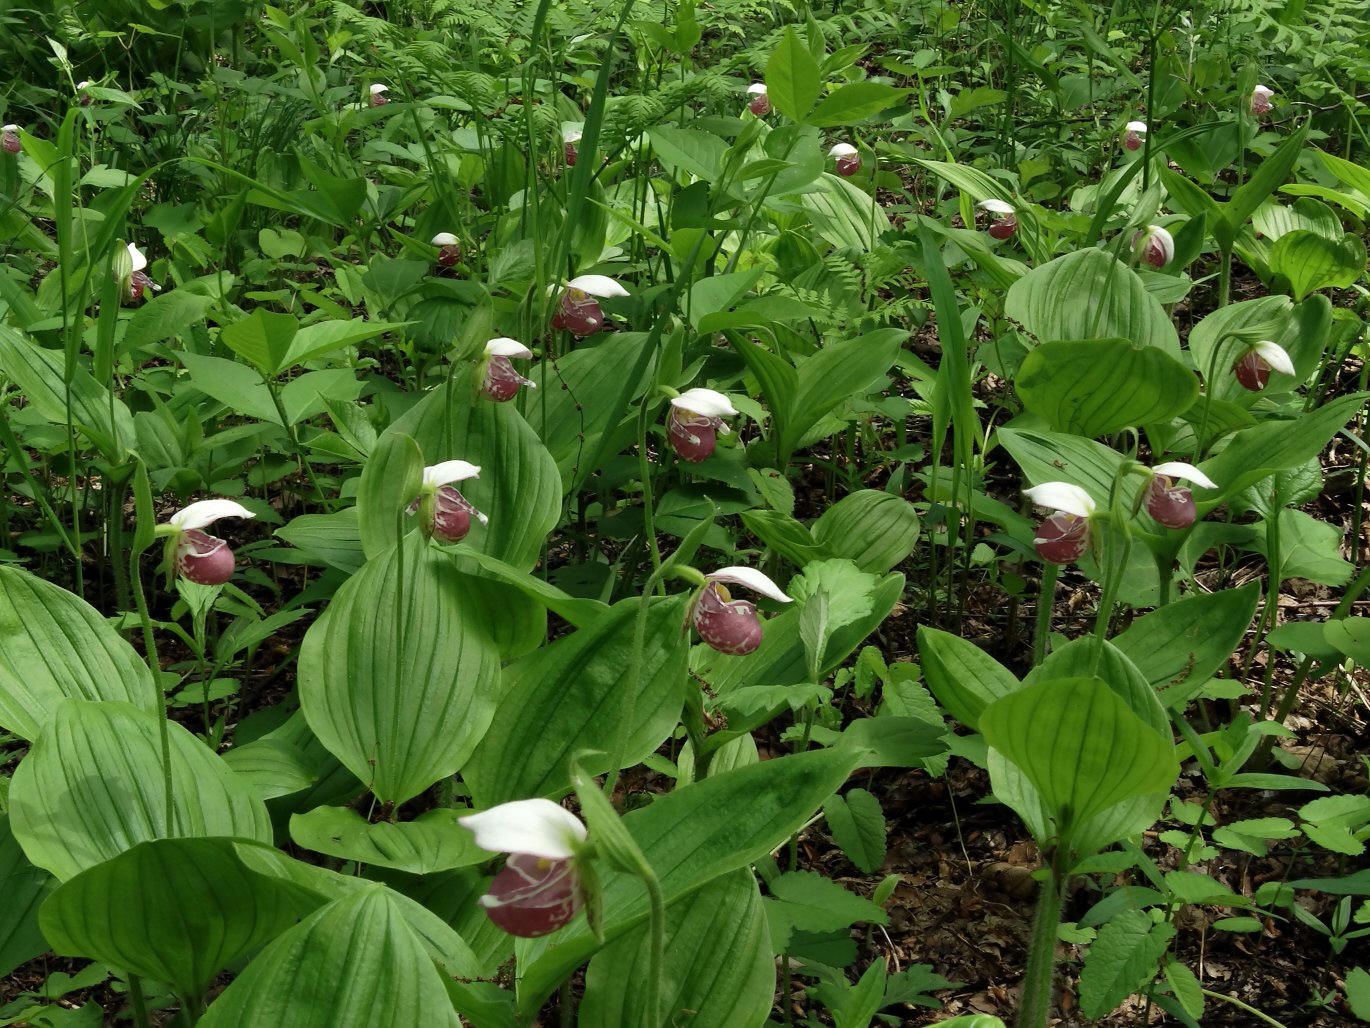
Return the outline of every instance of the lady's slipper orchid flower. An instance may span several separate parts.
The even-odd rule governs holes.
[[[146,290],[150,287],[154,291],[160,291],[161,287],[153,282],[145,272],[148,263],[145,257],[133,243],[127,243],[127,249],[132,269],[128,285],[128,299],[135,302],[142,299]]]
[[[1272,110],[1271,98],[1275,95],[1274,91],[1261,83],[1254,87],[1249,100],[1249,110],[1251,115],[1258,117],[1266,114]]]
[[[544,936],[568,924],[585,901],[575,857],[587,839],[587,830],[578,818],[550,800],[540,798],[510,802],[458,820],[474,834],[477,845],[486,850],[511,854],[479,902],[492,922],[511,935],[528,938]]]
[[[1151,471],[1153,476],[1146,489],[1145,506],[1152,518],[1164,527],[1177,530],[1189,527],[1196,519],[1196,509],[1191,490],[1176,484],[1177,480],[1184,479],[1206,489],[1217,489],[1216,484],[1197,468],[1185,462],[1167,462],[1155,466]]]
[[[754,604],[746,600],[733,600],[724,583],[741,585],[759,594],[780,602],[793,602],[770,578],[755,569],[734,566],[716,571],[706,576],[706,582],[693,604],[690,615],[692,622],[702,641],[717,651],[732,655],[745,655],[755,650],[762,641],[762,627]]]
[[[582,138],[584,128],[580,125],[565,125],[562,130],[562,135],[564,155],[564,160],[567,167],[574,167],[578,157],[577,145]]]
[[[93,98],[87,90],[91,83],[87,80],[82,80],[76,84],[76,89],[80,106],[88,106],[93,102]]]
[[[1126,124],[1122,142],[1125,149],[1134,152],[1142,148],[1144,138],[1148,131],[1146,123],[1134,120]]]
[[[1049,482],[1024,490],[1024,494],[1035,504],[1056,511],[1038,527],[1034,539],[1034,546],[1041,559],[1059,564],[1069,563],[1081,557],[1089,546],[1090,534],[1089,519],[1096,509],[1095,502],[1084,489],[1072,484],[1061,482]]]
[[[483,524],[488,524],[488,517],[473,506],[451,483],[479,477],[481,468],[463,460],[450,460],[424,468],[422,482],[423,493],[410,507],[411,512],[417,510],[422,514],[424,534],[448,543],[459,542],[468,534],[473,517]]]
[[[521,386],[536,388],[536,383],[520,375],[512,365],[510,358],[528,359],[533,357],[532,351],[516,340],[506,337],[499,337],[488,341],[484,351],[485,355],[481,391],[484,396],[497,402],[505,402],[513,398]]]
[[[449,268],[455,265],[461,257],[461,250],[459,241],[453,233],[447,232],[439,232],[431,240],[431,245],[438,247],[438,254],[437,261],[438,265],[444,268]]]
[[[218,585],[228,581],[235,567],[235,555],[224,540],[208,534],[202,530],[223,517],[253,518],[255,514],[237,502],[225,499],[195,501],[173,515],[166,526],[159,526],[160,534],[166,535],[168,549],[174,570],[187,580],[202,585]]]
[[[381,83],[373,83],[368,86],[369,105],[374,108],[386,105],[389,101],[385,95],[388,91],[388,86]]]
[[[758,117],[762,117],[770,113],[771,109],[766,84],[758,82],[750,85],[747,90],[750,97],[748,107],[752,114]]]
[[[1281,347],[1273,341],[1265,340],[1257,342],[1234,363],[1232,370],[1238,381],[1243,387],[1251,391],[1262,391],[1268,383],[1272,370],[1287,375],[1294,376],[1296,372],[1289,354]]]
[[[1172,235],[1163,227],[1156,225],[1149,225],[1144,229],[1140,229],[1134,233],[1131,243],[1134,256],[1139,260],[1158,270],[1164,268],[1174,258],[1174,241]]]
[[[858,150],[849,143],[838,143],[829,150],[829,156],[835,159],[837,174],[846,177],[854,175],[860,169],[860,160]]]
[[[12,155],[17,155],[21,149],[21,142],[18,134],[19,126],[15,124],[6,124],[0,131],[0,148]]]
[[[1005,201],[993,197],[979,202],[976,206],[977,211],[982,211],[989,215],[992,219],[986,231],[990,237],[999,240],[1009,239],[1015,232],[1017,224],[1015,207]]]
[[[600,331],[604,323],[604,315],[597,298],[619,297],[628,295],[627,291],[616,281],[604,275],[581,275],[569,281],[560,295],[556,312],[551,321],[552,328],[568,331],[580,339]]]
[[[736,416],[738,412],[724,394],[705,388],[692,388],[671,399],[667,423],[667,436],[677,454],[687,463],[700,463],[715,451],[717,432],[730,432],[723,420],[723,416]]]

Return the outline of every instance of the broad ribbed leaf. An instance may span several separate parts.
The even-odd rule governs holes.
[[[297,845],[340,859],[395,869],[415,874],[425,874],[484,863],[490,854],[476,846],[472,832],[458,824],[458,818],[471,811],[467,809],[440,808],[426,812],[411,821],[369,823],[353,808],[324,806],[292,817],[290,823],[291,836]]]
[[[1122,801],[1169,789],[1178,771],[1173,744],[1136,716],[1112,689],[1098,678],[1070,678],[1028,685],[986,707],[978,722],[987,742],[1021,770],[1039,793],[1063,831]]]
[[[548,533],[556,525],[561,509],[561,479],[555,460],[512,403],[498,403],[476,396],[474,382],[458,375],[449,387],[436,388],[394,424],[389,431],[408,434],[416,441],[429,464],[460,458],[481,467],[481,477],[462,483],[461,493],[490,519],[487,526],[474,521],[465,544],[527,572],[535,565]]]
[[[299,688],[302,711],[318,739],[383,802],[402,803],[460,768],[493,718],[500,677],[498,649],[481,622],[478,592],[440,549],[412,533],[402,545],[369,562],[340,589],[326,610],[305,636],[299,659]]]
[[[1154,346],[1139,346],[1125,339],[1048,341],[1027,355],[1015,376],[1015,386],[1027,409],[1045,419],[1052,429],[1093,437],[1147,424],[1166,422],[1188,409],[1198,395],[1198,383],[1181,362]]]
[[[833,555],[850,559],[862,570],[879,574],[887,572],[911,553],[919,537],[920,525],[914,507],[901,497],[887,492],[866,489],[849,494],[827,509],[812,525],[813,537]]]
[[[1033,269],[1009,289],[1005,305],[1005,315],[1021,324],[1038,342],[1112,338],[1130,340],[1139,345],[1156,347],[1178,360],[1180,356],[1178,333],[1159,301],[1152,296],[1137,273],[1103,250],[1090,248],[1073,252]]]
[[[31,861],[64,881],[145,841],[162,838],[234,837],[271,843],[273,830],[264,803],[223,761],[179,724],[168,723],[173,804],[171,824],[167,824],[159,718],[122,702],[69,700],[61,704],[13,775],[9,798],[13,832]]]
[[[581,1028],[655,1028],[662,1023],[678,1026],[754,1028],[764,1023],[771,1008],[775,985],[775,961],[761,899],[754,875],[745,868],[723,876],[666,910],[665,979],[662,990],[664,1021],[652,1019],[646,1014],[649,948],[645,924],[631,930],[593,957],[587,970],[586,991],[578,1014]]]
[[[212,1004],[198,1024],[203,1028],[236,1028],[247,1025],[288,1025],[292,1028],[458,1028],[459,1023],[438,971],[401,914],[395,899],[381,886],[371,886],[326,905],[267,946]]]
[[[639,681],[629,677],[639,599],[623,600],[587,625],[509,666],[505,672],[506,689],[492,724],[463,773],[478,807],[488,807],[513,799],[560,795],[571,788],[570,759],[580,749],[611,751],[631,694],[634,712],[624,764],[629,767],[651,754],[669,735],[680,717],[689,646],[684,628],[686,609],[684,596],[655,601],[649,610]],[[590,761],[585,766],[596,773],[609,770]]]
[[[28,740],[35,739],[64,699],[122,700],[150,713],[159,711],[152,674],[143,660],[95,609],[74,594],[16,567],[0,567],[0,726]]]
[[[297,885],[247,869],[236,855],[236,846],[247,844],[214,839],[166,839],[145,842],[78,875],[58,888],[43,905],[40,917],[42,931],[58,954],[92,958],[173,986],[184,997],[201,994],[221,969],[276,937],[321,904],[320,897]]]
[[[1102,508],[1107,505],[1117,467],[1125,459],[1120,453],[1101,443],[1080,437],[1043,430],[1005,426],[996,433],[997,438],[1021,469],[1026,480],[1033,485],[1054,481],[1062,481],[1083,487]]]
[[[923,625],[917,630],[918,652],[928,688],[947,711],[962,724],[977,731],[981,713],[989,705],[1019,688],[1019,682],[1012,673],[996,660],[973,643],[953,634]]]
[[[855,757],[834,749],[785,756],[711,776],[658,798],[650,806],[627,814],[623,820],[657,874],[667,903],[671,904],[721,875],[746,866],[777,848],[842,784],[854,766]],[[547,938],[522,942],[517,948],[521,975],[519,1001],[522,1012],[530,1016],[559,982],[599,947],[583,917]],[[604,878],[603,930],[607,939],[613,940],[648,917],[646,893],[637,877],[612,872]]]
[[[6,976],[18,966],[48,950],[49,946],[39,928],[38,920],[39,906],[55,885],[52,876],[29,861],[12,833],[8,815],[0,813],[0,977]]]
[[[1242,639],[1254,613],[1261,592],[1259,583],[1252,582],[1239,588],[1183,597],[1136,620],[1128,629],[1111,640],[1112,644],[1128,656],[1155,688],[1162,689],[1205,680],[1226,662]]]
[[[1169,719],[1153,687],[1132,660],[1108,640],[1100,644],[1096,636],[1087,634],[1053,650],[1043,661],[1026,675],[1023,681],[1024,686],[1057,679],[1096,677],[1108,685],[1139,719],[1161,735],[1168,736],[1171,730]]]
[[[359,531],[366,559],[374,559],[396,545],[403,533],[417,527],[416,518],[407,514],[408,505],[419,495],[423,478],[423,456],[412,438],[397,432],[387,434],[380,438],[364,466],[358,488],[357,511]]]
[[[1256,299],[1241,301],[1217,309],[1208,314],[1193,327],[1188,338],[1188,345],[1193,363],[1211,396],[1249,403],[1250,394],[1239,384],[1231,370],[1233,364],[1246,352],[1249,342],[1234,336],[1233,332],[1258,330],[1261,337],[1275,342],[1294,355],[1297,325],[1293,316],[1294,305],[1287,296],[1264,296]],[[1204,403],[1196,405],[1196,412],[1202,412]],[[1276,376],[1275,382],[1286,381]]]
[[[1335,287],[1347,287],[1354,283],[1366,269],[1366,245],[1356,236],[1348,233],[1335,240],[1330,240],[1312,230],[1300,229],[1281,236],[1271,247],[1269,263],[1271,273],[1286,280],[1295,299],[1300,300],[1316,290]]]

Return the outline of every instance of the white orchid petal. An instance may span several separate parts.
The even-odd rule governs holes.
[[[1016,211],[1013,205],[1005,201],[995,198],[989,198],[976,204],[977,209],[1000,215],[1012,214]]]
[[[759,594],[781,602],[792,602],[792,598],[785,593],[765,574],[756,569],[739,566],[733,566],[714,571],[705,577],[712,582],[725,582],[741,585]]]
[[[1274,90],[1262,84],[1259,84],[1254,87],[1252,96],[1267,99],[1276,94]]]
[[[1149,225],[1146,230],[1148,237],[1159,243],[1164,257],[1164,264],[1168,264],[1173,260],[1174,252],[1174,238],[1164,227],[1156,225]]]
[[[619,297],[629,295],[626,289],[615,280],[606,276],[593,274],[578,276],[569,281],[568,287],[579,289],[584,292],[599,297]]]
[[[1254,349],[1274,371],[1294,377],[1296,371],[1289,354],[1281,347],[1273,341],[1266,340],[1255,343]]]
[[[459,242],[457,238],[453,233],[447,232],[439,232],[431,240],[431,245],[438,246],[446,246],[455,245]]]
[[[564,143],[577,143],[583,138],[583,123],[563,123],[561,130],[561,136]]]
[[[16,124],[7,124],[0,128],[0,131],[7,133],[17,133],[20,127]]]
[[[672,406],[708,417],[734,416],[738,414],[726,395],[708,388],[696,387],[687,390],[670,401]]]
[[[389,88],[387,85],[380,83],[373,83],[368,86],[370,95],[376,95],[387,92]]]
[[[235,501],[224,499],[210,499],[192,503],[172,516],[169,523],[180,530],[190,530],[201,529],[224,517],[237,517],[247,519],[255,517],[254,513]]]
[[[504,803],[485,811],[459,818],[459,822],[473,833],[478,847],[493,852],[528,854],[548,859],[564,859],[574,856],[577,846],[587,838],[587,831],[583,823],[571,813],[545,797]]]
[[[127,243],[127,249],[132,265],[132,271],[136,272],[144,270],[147,266],[147,261],[145,257],[137,248],[133,243]]]
[[[761,95],[767,94],[767,87],[764,83],[756,82],[748,86],[747,91],[748,94],[756,95],[760,94]]]
[[[534,356],[530,349],[518,341],[508,337],[498,337],[488,341],[484,350],[486,356],[493,356],[529,358]]]
[[[454,459],[426,467],[423,472],[423,485],[429,487],[440,487],[455,482],[478,477],[482,468],[464,460]]]
[[[829,156],[836,158],[844,157],[854,155],[858,153],[857,148],[850,144],[846,143],[838,143],[831,147],[829,151]]]
[[[1095,510],[1097,505],[1091,496],[1082,488],[1074,484],[1062,482],[1047,482],[1022,491],[1036,505],[1082,517],[1089,517]]]
[[[1126,131],[1144,134],[1148,131],[1146,123],[1134,120],[1127,123],[1126,127]]]
[[[1218,487],[1212,480],[1195,466],[1185,462],[1166,462],[1157,465],[1152,469],[1155,474],[1162,475],[1169,478],[1185,479],[1203,488],[1210,489],[1217,489]]]
[[[87,89],[86,88],[91,85],[89,80],[83,80],[78,82],[76,87],[78,91]],[[1256,87],[1259,89],[1260,87]]]

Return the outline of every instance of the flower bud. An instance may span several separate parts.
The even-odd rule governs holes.
[[[186,529],[177,536],[175,551],[175,569],[183,577],[192,582],[203,585],[221,585],[229,580],[235,568],[235,556],[225,540],[209,535],[200,529]]]
[[[979,202],[976,206],[977,211],[985,212],[991,218],[990,223],[986,231],[990,237],[999,240],[1009,239],[1015,232],[1017,227],[1016,212],[1012,205],[1004,201],[992,198]]]
[[[754,83],[749,86],[747,91],[750,97],[748,107],[751,113],[758,117],[763,117],[772,111],[768,97],[766,84],[762,83]]]
[[[1147,487],[1146,508],[1151,517],[1164,527],[1179,530],[1190,526],[1196,521],[1196,506],[1190,489],[1178,485],[1165,475],[1155,475]]]
[[[385,94],[388,90],[388,86],[380,83],[373,83],[368,87],[369,101],[369,105],[374,108],[386,105],[389,101]]]
[[[18,126],[13,124],[7,124],[0,131],[0,148],[12,155],[17,155],[21,150],[21,142],[18,133]]]
[[[1148,131],[1146,123],[1138,121],[1131,121],[1126,125],[1122,140],[1123,148],[1134,152],[1142,148],[1144,138]]]
[[[1090,540],[1090,527],[1088,519],[1064,512],[1056,512],[1043,521],[1038,528],[1033,539],[1036,551],[1043,560],[1059,564],[1070,563],[1080,558],[1088,548]]]
[[[1273,90],[1264,85],[1256,85],[1251,94],[1249,102],[1249,110],[1251,115],[1259,117],[1268,113],[1273,109],[1271,98],[1275,95]]]
[[[1174,240],[1170,233],[1161,226],[1149,225],[1145,229],[1135,232],[1131,241],[1134,256],[1139,260],[1158,270],[1164,268],[1174,257]]]
[[[692,620],[701,640],[717,651],[731,655],[743,655],[753,652],[762,642],[762,627],[754,604],[743,599],[732,600],[726,587],[716,582],[709,582],[704,587],[694,606]]]
[[[431,245],[438,247],[437,264],[443,268],[451,268],[457,263],[461,255],[461,249],[457,237],[451,232],[440,232],[431,239]]]
[[[835,159],[837,174],[846,177],[854,175],[860,169],[860,158],[857,149],[852,145],[845,143],[840,143],[833,146],[828,154]]]
[[[574,858],[554,859],[528,854],[513,853],[509,856],[504,866],[493,879],[486,894],[481,897],[480,904],[491,921],[505,932],[522,938],[534,938],[544,936],[568,924],[585,901]]]

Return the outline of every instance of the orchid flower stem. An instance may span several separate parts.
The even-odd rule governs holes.
[[[648,414],[653,405],[645,397],[639,408],[638,425],[638,452],[643,504],[644,526],[648,552],[651,556],[654,572],[658,572],[663,564],[655,529],[651,466],[648,456],[647,439]]]
[[[1096,647],[1094,659],[1096,668],[1102,653],[1102,644],[1106,639],[1108,627],[1116,600],[1118,590],[1127,568],[1132,546],[1131,532],[1124,525],[1123,532],[1123,544],[1120,558],[1106,570],[1104,588],[1095,624],[1095,634],[1100,645]]]
[[[642,875],[649,902],[649,962],[647,1002],[648,1024],[653,1028],[664,1024],[661,1007],[664,977],[665,923],[665,908],[664,895],[658,878],[653,872]]]
[[[1033,667],[1039,665],[1045,658],[1048,647],[1055,592],[1061,566],[1051,562],[1045,562],[1041,577],[1035,622],[1033,648]]]
[[[132,1018],[134,1025],[138,1028],[150,1028],[150,1023],[141,977],[131,972],[128,976],[128,983],[130,1003],[132,1010]]]
[[[1241,681],[1245,681],[1252,665],[1256,651],[1268,633],[1277,614],[1279,587],[1282,577],[1282,559],[1279,521],[1282,508],[1277,507],[1266,520],[1266,550],[1268,574],[1268,581],[1261,614],[1257,624],[1257,631],[1253,636],[1242,665]],[[1262,691],[1261,712],[1263,717],[1268,715],[1270,707],[1270,681],[1267,677]]]
[[[1230,1004],[1249,1014],[1264,1023],[1279,1028],[1285,1028],[1283,1023],[1257,1009],[1234,997],[1229,995],[1201,988],[1200,991],[1203,996]]]
[[[1052,1006],[1055,951],[1064,897],[1064,877],[1053,863],[1049,876],[1042,881],[1031,931],[1027,964],[1021,989],[1019,1013],[1016,1022],[1017,1028],[1045,1028]]]
[[[641,594],[635,625],[628,677],[631,687],[628,691],[624,706],[619,712],[613,743],[610,752],[611,759],[604,785],[605,796],[611,798],[618,779],[625,756],[636,713],[637,696],[641,691],[641,677],[648,615],[650,600],[662,577],[662,567],[658,566],[648,579]]]
[[[167,697],[161,678],[160,663],[150,615],[139,566],[140,552],[134,551],[130,556],[130,582],[144,640],[145,658],[152,672],[154,687],[160,708],[159,727],[160,745],[163,775],[165,811],[165,829],[168,835],[176,834],[172,781]]]

